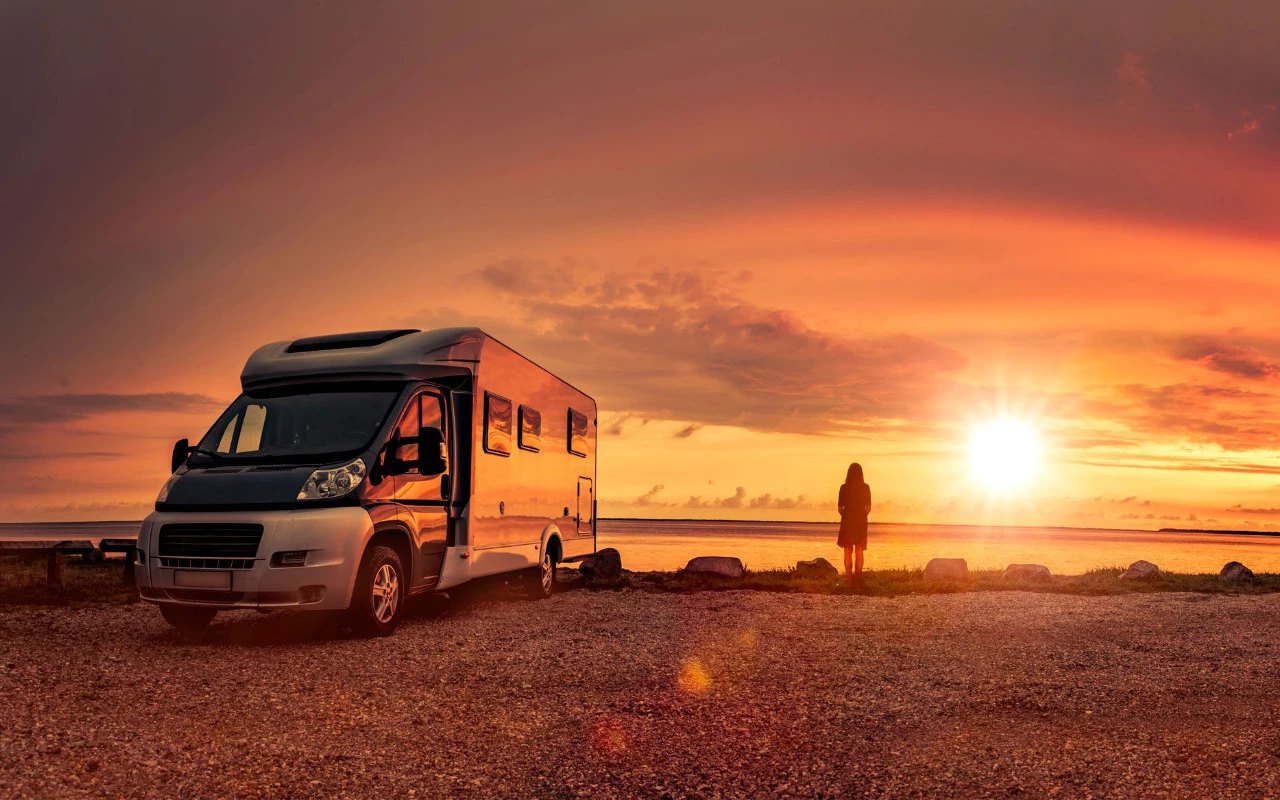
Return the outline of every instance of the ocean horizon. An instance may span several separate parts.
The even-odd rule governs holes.
[[[1280,533],[1268,531],[1212,531],[1177,529],[1156,530],[1043,526],[955,525],[950,524],[871,522],[866,569],[919,568],[933,557],[964,558],[972,569],[1001,569],[1011,563],[1039,563],[1060,574],[1079,574],[1095,568],[1125,566],[1139,559],[1151,561],[1167,571],[1200,573],[1217,572],[1228,561],[1241,561],[1256,572],[1280,572]],[[737,556],[751,569],[778,569],[794,566],[796,561],[822,557],[839,566],[843,555],[835,540],[839,523],[812,521],[658,519],[603,517],[598,520],[597,548],[613,547],[620,551],[625,569],[639,571],[680,569],[692,557],[707,555]],[[134,536],[140,521],[117,521],[0,523],[0,541],[125,538]]]

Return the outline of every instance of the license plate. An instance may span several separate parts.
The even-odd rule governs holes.
[[[189,588],[197,588],[225,590],[231,590],[231,572],[207,571],[175,570],[173,581],[175,586]]]

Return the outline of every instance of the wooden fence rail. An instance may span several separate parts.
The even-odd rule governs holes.
[[[122,581],[130,586],[134,581],[133,565],[135,558],[136,539],[102,539],[97,542],[87,540],[60,540],[0,541],[0,555],[32,557],[45,557],[47,561],[46,582],[49,587],[59,589],[63,587],[63,556],[78,555],[87,562],[93,563],[101,560],[106,553],[124,553]]]

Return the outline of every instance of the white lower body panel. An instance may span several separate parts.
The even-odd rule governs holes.
[[[364,546],[372,535],[372,520],[364,509],[356,507],[269,511],[203,512],[155,512],[145,519],[137,542],[141,560],[135,564],[135,575],[142,598],[151,602],[226,608],[305,608],[319,610],[345,609],[349,604]],[[253,559],[233,559],[175,556],[160,548],[160,531],[167,523],[215,525],[229,523],[262,525],[262,535]],[[274,552],[307,550],[304,566],[272,567],[269,562]],[[233,569],[219,569],[220,562],[235,561]]]

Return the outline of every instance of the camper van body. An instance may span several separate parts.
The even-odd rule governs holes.
[[[534,592],[549,593],[555,564],[595,552],[596,407],[593,399],[478,329],[458,328],[430,331],[383,331],[277,342],[260,348],[249,358],[241,377],[243,392],[196,447],[175,449],[174,472],[140,530],[135,571],[142,598],[161,605],[168,619],[212,619],[211,610],[242,608],[363,609],[361,567],[379,547],[395,552],[402,567],[397,586],[400,596],[453,588],[479,577],[525,571]]]

